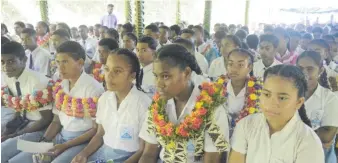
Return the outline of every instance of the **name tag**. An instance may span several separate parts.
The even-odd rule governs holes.
[[[123,140],[133,140],[134,135],[134,131],[133,127],[128,127],[124,126],[120,128],[120,139]]]
[[[323,114],[324,114],[324,110],[316,110],[312,112],[310,118],[312,126],[313,129],[317,129],[321,126],[321,122]]]

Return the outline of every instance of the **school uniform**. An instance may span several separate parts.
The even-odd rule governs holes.
[[[311,97],[305,102],[305,107],[307,115],[311,121],[312,127],[315,131],[316,130],[321,127],[325,126],[329,126],[338,127],[338,117],[337,119],[338,111],[337,107],[338,105],[338,96],[336,95],[328,89],[325,88],[319,85],[318,85],[315,91]],[[326,159],[326,163],[330,163],[337,162],[337,159],[334,150],[334,143],[335,145],[334,141],[330,150],[325,150]]]
[[[281,62],[275,59],[273,63],[268,67],[265,67],[264,63],[263,65],[263,60],[260,60],[254,63],[253,68],[253,72],[255,77],[259,78],[263,78],[265,70],[267,70],[267,69],[276,65],[282,64]]]
[[[210,82],[210,80],[206,74],[203,74],[199,75],[195,73],[197,72],[192,71],[191,77],[191,81],[196,85],[200,85],[205,82]]]
[[[210,47],[207,47],[211,45],[209,45],[210,43],[205,42],[203,43],[196,48],[196,51],[201,53],[205,53],[208,49]]]
[[[82,39],[77,42],[84,48],[84,49],[86,53],[86,54],[90,59],[93,58],[97,48],[98,41],[95,39],[89,37],[85,40]]]
[[[304,123],[303,123],[298,114],[298,112],[296,112],[289,122],[284,127],[282,130],[275,133],[270,136],[269,128],[265,116],[261,113],[250,115],[237,123],[231,142],[232,150],[245,155],[246,163],[311,163],[324,163],[324,154],[322,149],[322,145],[319,138],[313,130]]]
[[[155,92],[155,77],[153,73],[153,63],[150,64],[146,66],[141,69],[141,76],[143,76],[142,81],[142,88],[143,88],[145,92],[147,92],[149,96],[152,96]]]
[[[211,77],[215,79],[217,79],[219,76],[227,74],[226,65],[224,58],[225,57],[220,57],[216,59],[211,63],[208,73],[209,77]]]
[[[8,77],[4,75],[4,81],[7,86],[14,96],[17,96],[16,82],[20,82],[20,89],[23,96],[34,93],[33,91],[43,90],[47,88],[47,86],[49,79],[42,74],[26,68],[22,73],[18,79]],[[0,144],[2,149],[6,149],[1,152],[1,161],[2,163],[7,161],[12,162],[16,162],[12,160],[19,160],[26,154],[22,154],[16,149],[17,139],[23,139],[27,138],[28,140],[32,139],[35,140],[38,136],[38,140],[42,134],[43,136],[43,131],[37,131],[37,132],[26,134],[13,138],[11,138]],[[29,122],[28,126],[32,125],[34,122],[39,121],[42,117],[40,111],[48,110],[52,110],[52,104],[42,107],[35,111],[26,112],[26,116]],[[10,116],[13,117],[15,111],[14,110]],[[29,161],[23,161],[29,163]]]
[[[195,55],[194,55],[197,62],[199,66],[204,74],[207,74],[209,67],[208,63],[206,59],[201,53],[197,52],[195,52]]]
[[[60,122],[63,128],[61,132],[56,135],[55,140],[55,144],[62,144],[68,141],[76,138],[83,134],[93,127],[93,118],[80,118],[72,117],[67,115],[63,112],[53,108],[53,113],[59,116]],[[82,73],[72,89],[69,91],[69,80],[63,80],[61,83],[64,92],[68,95],[72,97],[80,98],[99,97],[104,91],[103,86],[92,77],[84,72]],[[55,158],[52,163],[62,163],[69,162],[80,152],[85,148],[86,144],[80,144],[82,145],[75,146],[68,149]],[[32,155],[33,154],[29,153],[22,152],[13,158],[13,163],[19,162],[32,163]],[[37,142],[43,135],[43,133],[29,133],[19,138],[29,141]],[[9,145],[16,147],[16,141]],[[18,149],[16,152],[19,153]]]
[[[92,155],[88,159],[88,161],[102,160],[107,161],[108,159],[112,159],[116,162],[121,162],[127,159],[139,149],[139,140],[138,135],[141,129],[143,123],[145,119],[147,111],[152,101],[146,94],[136,88],[134,85],[133,87],[125,98],[117,108],[117,102],[116,93],[108,91],[103,94],[100,98],[98,104],[98,110],[96,114],[96,123],[102,126],[105,132],[103,139],[103,145]]]
[[[162,46],[167,45],[172,43],[168,40],[167,41],[167,42],[161,45],[161,43],[159,41],[157,47],[156,46],[156,50],[160,49]]]
[[[176,115],[175,103],[173,99],[168,100],[167,104],[165,109],[169,119],[169,121],[176,125],[182,122],[187,115],[191,114],[192,110],[194,109],[197,97],[200,95],[200,91],[196,83],[192,93],[183,110],[180,116],[178,118]],[[214,120],[214,121],[219,127],[221,132],[224,136],[227,142],[228,142],[229,138],[229,134],[228,121],[225,111],[225,109],[223,105],[222,105],[217,108],[216,109],[214,115],[215,115]],[[147,121],[144,121],[139,137],[146,141],[147,143],[154,144],[159,144],[155,135],[148,132],[148,125]],[[204,151],[207,152],[219,152],[212,141],[212,140],[207,132],[205,130],[204,145]],[[191,140],[189,140],[187,146],[187,162],[190,163],[194,162],[194,148],[195,148]],[[162,161],[163,159],[164,151],[164,147],[163,146],[160,153],[160,157]]]
[[[43,48],[39,46],[37,48],[32,51],[28,50],[26,50],[26,54],[27,58],[26,67],[37,72],[39,72],[45,75],[48,75],[49,73],[49,66],[51,58],[50,52]]]

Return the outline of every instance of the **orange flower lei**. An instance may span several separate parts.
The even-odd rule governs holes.
[[[246,97],[245,103],[243,108],[240,112],[239,115],[236,120],[232,120],[231,125],[233,127],[235,126],[237,122],[238,122],[243,118],[251,114],[254,114],[259,112],[259,99],[258,97],[260,96],[262,87],[262,81],[258,79],[255,77],[250,77],[247,82],[246,87],[246,93],[245,97]],[[227,82],[224,82],[224,86],[226,90],[227,87],[225,86],[227,86],[229,78],[225,75],[223,75],[217,80],[226,80]],[[228,95],[227,89],[226,92],[225,96],[227,97]]]
[[[37,91],[33,91],[32,94],[28,94],[24,96],[20,97],[17,97],[10,95],[10,91],[8,87],[9,86],[2,87],[1,90],[1,99],[3,103],[6,106],[14,109],[18,112],[25,110],[30,111],[35,111],[42,107],[47,105],[53,102],[52,90],[53,84],[54,86],[54,81],[50,80],[47,85],[47,88],[43,90]]]
[[[61,111],[65,113],[66,115],[79,118],[90,117],[95,117],[96,115],[97,107],[98,97],[86,98],[78,98],[72,97],[66,94],[63,90],[60,82],[57,82],[53,88],[53,93],[55,100],[56,108]]]
[[[104,74],[103,74],[101,69],[102,65],[101,63],[95,63],[93,69],[93,76],[96,80],[100,82],[100,83],[104,81]]]
[[[201,94],[197,98],[195,106],[191,114],[186,116],[182,123],[175,125],[171,122],[170,122],[165,110],[166,105],[166,101],[160,98],[160,95],[156,92],[153,98],[153,102],[150,108],[148,123],[150,127],[149,126],[148,132],[154,132],[158,138],[159,142],[165,149],[165,156],[173,157],[172,155],[175,150],[177,146],[184,146],[183,143],[190,139],[199,139],[201,135],[203,135],[204,130],[210,130],[206,128],[206,124],[209,123],[213,124],[212,119],[215,109],[226,101],[224,97],[225,93],[222,80],[220,80],[216,83],[204,83],[200,86]],[[213,127],[212,131],[218,135],[214,142],[219,151],[223,151],[227,149],[228,145],[224,138],[217,127],[217,125],[209,125]],[[195,153],[195,157],[200,157],[203,153],[203,140],[196,146]],[[173,158],[166,158],[167,161]]]

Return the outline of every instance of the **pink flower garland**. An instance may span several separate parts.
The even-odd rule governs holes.
[[[96,115],[97,107],[98,97],[86,98],[78,98],[72,97],[68,95],[64,92],[60,83],[58,83],[60,82],[56,83],[53,89],[53,93],[55,100],[56,108],[61,111],[65,113],[66,115],[79,118],[88,117],[95,117]]]

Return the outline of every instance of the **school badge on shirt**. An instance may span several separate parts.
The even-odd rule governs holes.
[[[121,127],[120,134],[120,139],[125,140],[132,140],[133,138],[133,128],[129,127]]]

